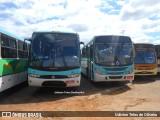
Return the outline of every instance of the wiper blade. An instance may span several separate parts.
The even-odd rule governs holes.
[[[67,64],[63,53],[62,51],[62,56],[63,62],[65,67],[67,67]]]
[[[121,46],[120,50],[118,50],[118,58],[119,56],[119,55],[123,48],[125,43],[122,43]]]

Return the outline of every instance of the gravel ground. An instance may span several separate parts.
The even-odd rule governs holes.
[[[8,90],[0,93],[0,111],[160,111],[160,93],[159,95],[160,87],[160,76],[144,77],[136,77],[132,84],[127,84],[120,82],[114,82],[108,83],[104,82],[98,83],[93,83],[89,81],[83,76],[82,77],[81,86],[78,88],[65,88],[61,89],[51,88],[46,88],[30,87],[25,84],[23,84]],[[48,120],[52,119],[61,120],[89,120],[91,119],[96,120],[100,120],[104,119],[109,120],[113,120],[117,119],[122,120],[152,120],[152,119],[156,120],[160,119],[160,118],[156,117],[128,117],[130,118],[124,117],[80,117],[70,117],[66,118],[56,117],[50,118],[39,118],[39,120],[44,119]],[[14,118],[0,118],[0,120],[11,120],[16,119]],[[17,120],[21,119],[26,120],[30,118],[16,118]],[[35,120],[38,118],[33,118],[31,119]],[[59,91],[62,94],[58,94]]]

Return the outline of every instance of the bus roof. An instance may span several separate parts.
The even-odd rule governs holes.
[[[129,36],[117,35],[97,35],[93,37],[104,37],[102,36],[107,37],[129,37]]]
[[[90,44],[91,42],[97,38],[103,37],[104,39],[105,37],[112,38],[116,38],[120,37],[123,38],[121,37],[129,38],[130,40],[130,42],[132,42],[131,39],[129,36],[115,35],[96,35],[98,36],[94,36],[86,45]],[[125,42],[127,41],[122,41]],[[111,39],[111,41],[112,41],[112,40]]]
[[[155,45],[151,43],[133,43],[135,44],[139,44],[150,45]]]
[[[61,31],[35,31],[32,33],[62,33],[73,34],[77,34],[75,35],[79,34],[75,32],[71,32]]]
[[[154,45],[156,50],[159,49],[160,49],[160,45]]]
[[[160,45],[155,45],[155,47],[160,47]]]
[[[0,33],[2,33],[11,37],[15,38],[16,39],[20,39],[18,40],[24,41],[24,38],[21,37],[11,33],[5,30],[0,28]]]
[[[134,43],[136,49],[137,48],[155,48],[154,44],[150,43]]]

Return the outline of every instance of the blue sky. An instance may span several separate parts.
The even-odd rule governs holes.
[[[94,35],[107,35],[111,34],[118,35],[122,35],[124,30],[124,35],[131,37],[134,42],[147,42],[155,44],[160,44],[160,0],[116,0],[56,0],[0,0],[0,28],[7,30],[22,37],[31,37],[32,31],[43,30],[54,30],[73,31],[79,33],[81,41],[85,42],[85,43],[89,41]]]

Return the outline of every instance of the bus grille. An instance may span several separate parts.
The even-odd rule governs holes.
[[[123,71],[127,69],[129,67],[121,67],[123,68],[118,67],[116,68],[104,68],[105,70],[110,71]]]
[[[44,81],[42,84],[43,87],[66,87],[66,83],[62,81]]]
[[[125,73],[123,72],[109,72],[111,73],[107,72],[108,75],[121,75]]]
[[[68,78],[68,76],[62,75],[41,75],[40,78],[47,79],[61,79]]]
[[[135,72],[135,74],[145,74],[143,75],[148,74],[154,74],[154,72],[144,72],[146,73],[140,72]]]

